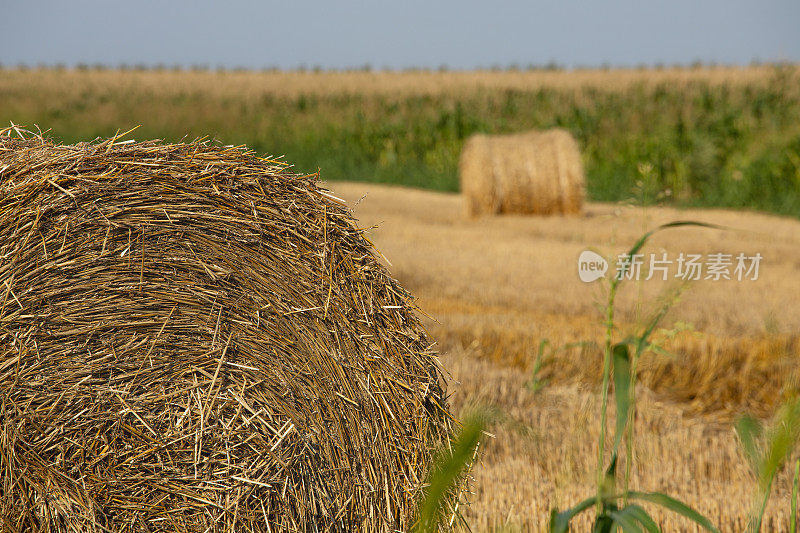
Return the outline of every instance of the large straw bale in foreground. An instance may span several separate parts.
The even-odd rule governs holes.
[[[470,215],[511,213],[548,215],[553,214],[576,214],[581,212],[584,198],[585,178],[580,152],[576,142],[568,132],[558,129],[540,132],[536,131],[519,134],[493,136],[475,135],[466,141],[461,154],[459,165],[461,188]]]
[[[282,163],[259,158],[242,149],[197,142],[186,144],[98,142],[59,147],[37,136],[22,139],[0,131],[0,531],[391,531],[408,528],[433,449],[449,432],[441,374],[407,292],[390,277],[346,209],[317,185],[315,177],[290,174]]]

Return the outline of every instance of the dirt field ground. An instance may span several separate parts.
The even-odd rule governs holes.
[[[743,531],[753,483],[730,422],[743,411],[767,416],[781,399],[800,388],[798,367],[800,308],[795,302],[800,289],[800,221],[753,213],[589,204],[583,217],[561,218],[507,217],[467,219],[460,196],[359,183],[328,183],[333,193],[347,200],[372,241],[391,262],[391,271],[415,295],[442,354],[442,361],[452,376],[452,402],[456,411],[476,402],[496,406],[515,423],[497,424],[476,470],[472,504],[466,515],[475,530],[543,530],[552,505],[564,508],[589,495],[592,491],[598,408],[597,383],[602,368],[599,350],[592,348],[565,350],[546,363],[539,375],[547,384],[536,393],[525,387],[541,338],[558,347],[576,341],[601,341],[604,294],[601,283],[583,283],[578,279],[577,258],[581,251],[590,248],[609,258],[626,251],[644,231],[673,220],[699,220],[732,229],[676,228],[657,234],[643,251],[676,260],[680,253],[762,254],[758,280],[690,282],[656,335],[673,357],[651,354],[642,361],[642,387],[637,426],[637,463],[631,485],[642,490],[661,490],[685,500],[712,518],[723,531]],[[675,281],[630,282],[619,298],[620,339],[632,331],[664,292],[675,288]],[[787,531],[791,479],[785,471],[778,481],[769,506],[766,531]],[[657,513],[665,531],[692,531],[688,525]]]

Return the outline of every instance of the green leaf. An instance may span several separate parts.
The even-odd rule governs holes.
[[[631,381],[630,376],[631,367],[628,347],[624,344],[616,344],[613,349],[613,361],[615,392],[614,394],[617,408],[614,444],[612,452],[616,454],[623,435],[629,417],[630,401],[630,385]]]
[[[550,344],[550,342],[548,339],[544,338],[545,339],[541,339],[539,346],[537,359],[541,359],[544,356],[545,350]]]
[[[537,356],[535,360],[530,379],[527,384],[527,386],[532,392],[536,392],[542,388],[545,385],[546,381],[541,379],[538,375],[540,371],[545,363],[545,352],[550,343],[548,339],[542,339],[540,342]]]
[[[612,533],[614,526],[614,520],[607,514],[602,514],[597,517],[593,526],[592,533]]]
[[[647,349],[657,354],[673,360],[677,359],[677,355],[663,348],[662,346],[651,343],[647,345]]]
[[[627,519],[632,519],[643,527],[648,533],[660,533],[658,525],[642,507],[635,504],[629,504],[628,506],[612,514],[615,520],[622,526],[625,532],[625,527],[618,517],[623,516]]]
[[[603,509],[609,509],[616,500],[616,470],[618,459],[616,451],[615,450],[612,454],[610,463],[605,473],[599,494],[600,498],[602,499]],[[616,509],[615,505],[613,508]]]
[[[737,421],[735,425],[735,430],[740,440],[742,448],[754,474],[761,479],[762,461],[757,442],[761,437],[763,433],[763,427],[757,420],[749,416],[742,416]]]
[[[760,531],[763,517],[775,477],[794,449],[800,436],[800,398],[795,398],[782,404],[769,427],[765,429],[755,418],[744,416],[737,420],[735,428],[745,455],[758,479],[758,489],[754,505],[749,518],[748,531],[755,532]]]
[[[797,507],[798,487],[800,483],[800,459],[796,459],[795,465],[792,489],[792,498],[790,510],[790,533],[796,533],[797,521]]]
[[[573,507],[560,513],[555,508],[551,510],[551,514],[549,527],[551,533],[569,533],[569,523],[574,517],[593,506],[597,501],[596,497],[592,497],[582,501]]]
[[[662,230],[675,227],[693,226],[698,227],[702,227],[714,229],[725,229],[724,227],[716,225],[694,221],[675,221],[659,226],[659,227],[644,234],[640,238],[628,252],[629,257],[635,255],[646,243],[653,234]],[[619,277],[615,276],[612,278],[611,285],[612,289],[616,287],[624,278],[621,276]]]
[[[716,533],[720,531],[704,516],[684,503],[676,499],[662,493],[654,492],[640,492],[632,491],[628,493],[629,499],[635,499],[645,501],[656,504],[683,516],[691,520],[707,530]]]
[[[438,524],[444,504],[447,502],[449,492],[456,486],[465,468],[472,460],[475,450],[479,443],[485,423],[482,414],[475,414],[466,419],[459,433],[452,443],[450,451],[440,452],[440,457],[431,469],[426,495],[420,506],[419,521],[415,528],[417,532],[424,533],[438,531]]]
[[[612,533],[615,529],[613,520],[609,514],[619,509],[617,502],[619,496],[615,494],[616,488],[616,476],[617,456],[615,452],[612,456],[610,464],[605,474],[604,482],[600,489],[601,501],[601,510],[596,519],[592,529],[593,533]]]
[[[767,448],[762,465],[763,469],[761,473],[763,485],[769,485],[777,472],[783,465],[794,448],[800,434],[800,399],[793,399],[780,406],[775,422],[768,433]]]
[[[658,311],[653,314],[647,326],[638,339],[636,350],[637,356],[641,355],[647,347],[649,343],[649,338],[661,320],[666,314],[672,306],[674,302],[670,301],[667,301],[660,307]]]
[[[617,511],[610,512],[610,517],[612,520],[612,526],[615,524],[619,525],[622,529],[623,533],[644,533],[644,531],[639,524],[636,519],[631,516],[630,513],[625,513],[627,508]]]

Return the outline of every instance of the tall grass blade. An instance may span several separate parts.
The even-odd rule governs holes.
[[[597,494],[595,501],[597,516],[593,531],[605,533],[613,531],[615,522],[611,519],[610,512],[618,512],[617,501],[608,497],[616,490],[616,466],[618,451],[635,404],[635,392],[636,362],[649,345],[649,337],[668,310],[672,302],[665,304],[652,318],[641,335],[634,338],[631,344],[635,346],[635,356],[632,362],[626,341],[612,346],[614,327],[614,304],[619,286],[626,277],[628,263],[610,281],[606,312],[601,401],[600,434],[598,440],[598,458],[596,470]],[[680,501],[659,493],[635,493],[627,491],[633,453],[633,424],[631,420],[627,436],[627,455],[623,496],[623,506],[635,494],[649,498],[671,510],[689,518],[711,531],[717,531],[706,518]],[[604,462],[609,388],[612,366],[613,365],[617,414],[615,433],[611,464],[604,476],[602,467]],[[695,221],[675,221],[660,226],[642,235],[627,253],[628,258],[636,255],[644,246],[652,235],[665,229],[690,226],[717,229],[725,229],[721,226]],[[635,523],[627,527],[641,528]]]
[[[615,521],[625,528],[625,527],[619,517],[624,517],[625,520],[632,520],[640,524],[643,529],[649,533],[660,533],[660,529],[656,523],[642,507],[635,504],[631,504],[622,509],[611,514]]]
[[[647,232],[641,236],[627,253],[628,256],[632,256],[638,253],[652,235],[662,230],[671,228],[692,226],[697,227],[701,227],[713,229],[727,229],[722,226],[695,221],[676,221],[667,223]],[[616,287],[624,278],[624,274],[628,273],[624,271],[618,276],[616,276],[612,279],[611,284],[612,289]]]
[[[605,473],[603,484],[601,485],[600,496],[600,501],[607,505],[606,503],[609,499],[613,499],[613,496],[616,492],[616,474],[618,458],[616,452],[612,454],[610,463]]]
[[[760,480],[761,475],[761,454],[758,447],[758,440],[763,436],[763,427],[757,420],[749,416],[743,416],[736,421],[735,430],[740,440],[743,451],[753,471]]]
[[[798,486],[800,479],[800,459],[796,459],[795,464],[792,491],[791,511],[790,518],[790,533],[796,533],[797,521],[797,508]]]
[[[608,513],[612,512],[616,509],[616,505],[612,511],[604,507],[603,514],[597,517],[593,526],[592,533],[611,533],[615,529],[614,526],[615,526],[614,521]]]
[[[630,491],[627,496],[632,499],[650,502],[681,515],[691,520],[707,530],[715,533],[719,533],[718,529],[712,524],[710,520],[681,501],[659,492],[644,492]]]
[[[776,423],[771,427],[768,436],[768,443],[764,460],[763,471],[764,482],[771,481],[775,474],[783,465],[790,454],[800,436],[800,398],[784,403],[779,410]]]
[[[531,373],[531,377],[527,385],[531,391],[536,392],[540,390],[544,385],[544,381],[540,379],[538,375],[545,361],[545,352],[550,343],[549,339],[541,339],[536,359]]]
[[[464,471],[473,459],[475,451],[480,441],[485,425],[485,417],[478,413],[467,417],[460,431],[452,443],[450,449],[441,451],[438,459],[432,468],[425,496],[420,506],[419,518],[415,531],[419,533],[433,533],[437,531],[449,496],[461,479]]]
[[[615,524],[620,527],[624,533],[645,533],[638,521],[628,512],[628,508],[617,511],[612,511],[609,516],[612,522],[612,528]]]
[[[557,509],[555,508],[551,510],[551,514],[549,527],[550,533],[569,533],[569,524],[572,519],[579,514],[591,508],[596,502],[596,498],[593,496],[582,501],[569,509],[559,513]]]
[[[614,394],[617,408],[616,419],[616,425],[613,452],[616,456],[629,416],[629,411],[631,407],[630,395],[631,377],[631,370],[629,348],[624,344],[616,344],[613,349],[613,365],[615,392]]]
[[[759,483],[757,498],[750,518],[749,531],[755,533],[760,531],[763,518],[775,476],[790,455],[800,437],[800,398],[796,398],[781,405],[775,420],[766,432],[764,438],[766,439],[764,455],[757,460],[755,473],[758,477]],[[744,421],[745,428],[751,424],[749,417],[743,417],[737,425],[737,431]],[[747,449],[751,444],[742,438],[742,444],[745,449],[745,453],[751,453]],[[746,433],[749,429],[745,429]]]

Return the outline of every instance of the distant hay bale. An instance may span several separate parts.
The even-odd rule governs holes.
[[[568,132],[560,129],[497,136],[475,135],[466,141],[461,154],[459,165],[461,189],[470,215],[511,213],[548,215],[553,214],[577,214],[581,212],[584,198],[585,181],[581,155],[576,142]]]
[[[442,375],[408,293],[389,276],[343,204],[318,186],[315,176],[292,175],[283,163],[260,158],[243,149],[202,142],[172,144],[101,141],[65,146],[22,132],[0,131],[0,512],[0,531],[98,532],[163,531],[393,531],[409,529],[434,448],[451,434]]]

